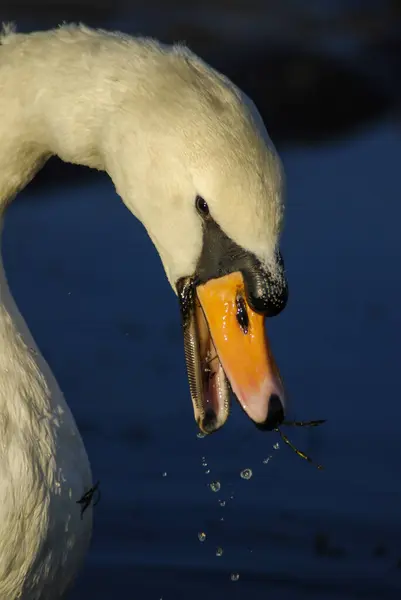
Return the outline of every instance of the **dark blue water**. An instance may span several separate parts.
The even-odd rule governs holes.
[[[74,413],[88,449],[95,478],[101,480],[102,498],[95,510],[95,531],[89,558],[71,599],[137,598],[147,600],[246,598],[258,599],[349,598],[399,598],[401,591],[401,459],[399,369],[401,287],[400,282],[400,171],[401,141],[390,125],[382,124],[355,139],[329,147],[283,153],[288,183],[287,222],[283,244],[292,297],[285,312],[268,323],[270,337],[290,396],[293,416],[302,419],[328,418],[327,424],[319,429],[287,431],[295,443],[326,466],[322,473],[300,459],[272,433],[259,433],[238,409],[221,433],[206,439],[197,439],[185,369],[177,301],[165,277],[157,254],[141,226],[118,199],[108,178],[99,174],[95,183],[37,193],[27,188],[10,208],[6,221],[4,248],[6,269],[15,298],[45,356],[54,371]],[[215,479],[221,483],[221,492],[213,493],[206,485]],[[251,468],[254,476],[247,482],[239,476],[242,469]],[[208,536],[202,544],[197,537],[202,530]],[[222,557],[215,556],[218,545],[224,549]],[[239,573],[238,581],[230,581],[230,573]]]

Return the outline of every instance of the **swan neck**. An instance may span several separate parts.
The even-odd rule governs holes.
[[[12,310],[15,305],[15,303],[11,295],[11,294],[6,276],[3,262],[2,253],[1,248],[2,250],[3,226],[3,219],[0,215],[0,308],[7,311]]]
[[[4,369],[8,368],[5,362],[14,360],[14,353],[10,352],[10,348],[17,349],[16,343],[21,349],[25,348],[27,352],[30,351],[36,356],[41,356],[35,342],[15,302],[9,287],[3,263],[2,255],[0,252],[0,337],[1,341],[0,360]],[[2,240],[3,224],[2,219],[0,219],[0,249],[2,244]]]
[[[0,212],[2,212],[15,195],[25,187],[51,156],[56,155],[64,161],[104,171],[108,152],[109,132],[118,128],[116,114],[119,110],[123,92],[106,70],[99,76],[104,56],[90,56],[87,48],[77,43],[66,43],[60,32],[59,36],[43,34],[41,38],[37,34],[13,36],[12,41],[0,45],[0,113],[8,116],[0,122]],[[118,132],[113,131],[114,139],[119,139]]]

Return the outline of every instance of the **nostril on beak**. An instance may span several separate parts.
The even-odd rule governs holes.
[[[285,414],[283,404],[280,398],[277,394],[272,394],[269,399],[268,407],[268,411],[266,420],[262,423],[256,423],[257,427],[262,430],[267,430],[271,431],[278,427],[283,422]]]

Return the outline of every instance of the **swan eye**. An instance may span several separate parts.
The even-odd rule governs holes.
[[[195,202],[196,208],[199,214],[203,216],[208,216],[209,214],[209,208],[207,203],[202,197],[198,195],[196,198]]]

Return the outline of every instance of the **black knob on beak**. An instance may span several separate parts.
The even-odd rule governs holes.
[[[258,429],[266,431],[271,431],[275,429],[281,425],[284,420],[285,415],[284,410],[283,404],[280,398],[277,394],[271,394],[268,405],[268,411],[266,420],[262,423],[255,423]]]

